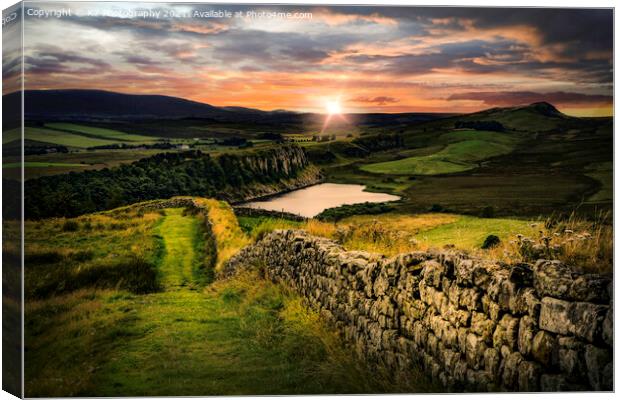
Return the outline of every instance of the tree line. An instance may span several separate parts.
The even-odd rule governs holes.
[[[162,153],[128,164],[110,168],[43,177],[26,181],[25,186],[25,218],[32,219],[51,217],[70,217],[103,210],[146,200],[165,198],[182,195],[213,197],[236,201],[241,190],[254,183],[268,184],[277,182],[282,179],[293,177],[307,166],[307,160],[302,148],[291,146],[286,146],[281,148],[257,151],[250,153],[229,154],[213,157],[198,150],[175,153]]]

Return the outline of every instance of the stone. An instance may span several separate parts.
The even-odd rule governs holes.
[[[512,352],[505,358],[503,362],[504,366],[503,365],[502,383],[509,389],[517,389],[518,385],[519,371],[519,366],[523,360],[523,356],[517,352]]]
[[[491,299],[488,295],[484,295],[481,300],[484,313],[488,315],[492,321],[498,322],[500,317],[502,313],[499,305]]]
[[[474,288],[464,288],[459,292],[461,292],[458,304],[462,307],[466,308],[469,311],[480,310],[482,309],[481,300],[481,295],[479,291]]]
[[[519,319],[511,316],[506,313],[502,318],[497,326],[493,335],[493,346],[496,348],[501,348],[502,345],[506,345],[511,350],[516,350],[517,346],[519,323]]]
[[[426,345],[428,335],[428,331],[424,325],[420,322],[417,321],[413,323],[413,340],[415,344],[421,347],[422,347]]]
[[[539,364],[531,361],[526,361],[524,360],[519,363],[518,370],[518,390],[521,392],[535,392],[540,390],[540,373],[542,369]]]
[[[573,335],[585,339],[590,342],[594,342],[601,334],[603,320],[608,307],[584,302],[570,302],[549,297],[544,297],[541,302],[541,310],[539,324],[540,328],[554,333],[558,333],[564,335]]]
[[[540,378],[540,387],[541,391],[546,392],[557,392],[566,390],[568,387],[566,380],[562,375],[556,374],[543,374]]]
[[[510,295],[509,291],[516,290],[516,285],[509,280],[510,270],[503,268],[499,268],[493,272],[487,290],[487,292],[491,299],[492,300],[499,303],[501,294],[503,296],[502,300],[504,300],[506,304],[506,308],[501,308],[507,310],[507,304],[506,297]]]
[[[430,303],[435,309],[438,313],[442,313],[445,309],[448,303],[448,300],[444,293],[431,287],[426,289],[430,299]]]
[[[457,335],[458,347],[460,351],[463,355],[466,351],[466,345],[467,341],[468,329],[464,328],[458,328],[457,331]]]
[[[442,338],[442,343],[447,347],[453,349],[458,349],[458,330],[450,325],[448,325],[444,330]]]
[[[476,334],[480,336],[487,345],[492,345],[493,341],[493,334],[496,324],[491,320],[486,317],[484,313],[473,312],[471,319],[471,331]]]
[[[471,368],[478,369],[481,367],[486,347],[483,340],[478,336],[472,333],[469,333],[466,338],[465,348],[465,352],[466,358],[468,364]]]
[[[567,299],[573,281],[571,268],[558,261],[539,260],[534,267],[534,286],[539,296],[542,297],[549,296],[562,299]]]
[[[445,271],[445,267],[436,261],[432,260],[429,260],[422,263],[424,268],[423,273],[424,279],[423,279],[427,286],[431,286],[437,288],[441,288],[442,281]]]
[[[458,352],[450,350],[445,350],[443,354],[443,365],[444,371],[450,371],[455,362],[456,362],[460,359],[460,355]]]
[[[456,380],[460,382],[465,382],[466,380],[466,376],[468,368],[467,367],[467,362],[462,359],[459,359],[456,363],[454,367],[453,375]]]
[[[458,309],[451,303],[449,303],[446,308],[445,312],[443,313],[447,319],[454,327],[458,328],[464,326],[469,326],[470,314],[468,311]]]
[[[602,325],[602,337],[604,341],[608,346],[613,347],[613,339],[614,335],[613,328],[613,306],[608,309]]]
[[[520,353],[527,357],[531,354],[533,340],[535,336],[538,331],[536,322],[531,316],[525,316],[520,319],[519,323],[518,344],[518,348]]]
[[[560,370],[564,375],[573,379],[581,380],[584,376],[586,372],[585,360],[583,359],[582,354],[577,350],[568,348],[564,348],[560,347],[558,350],[558,362]]]
[[[609,390],[613,381],[613,313],[611,302],[612,286],[607,276],[576,274],[560,262],[540,261],[532,269],[528,264],[506,265],[494,263],[485,263],[453,250],[420,252],[400,255],[390,258],[363,252],[348,252],[330,240],[313,237],[301,231],[275,231],[242,250],[228,262],[233,268],[262,264],[269,279],[281,282],[298,291],[312,307],[338,330],[353,349],[370,362],[384,365],[397,375],[421,364],[427,373],[448,390],[515,390],[531,392],[541,390]]]
[[[390,283],[387,274],[383,273],[380,273],[374,282],[373,287],[373,293],[375,297],[380,297],[385,296],[390,288]]]
[[[499,376],[500,354],[497,349],[493,348],[487,348],[484,353],[483,360],[484,358],[484,367],[486,372],[492,375],[497,378]]]
[[[527,310],[528,315],[534,319],[535,321],[539,320],[541,304],[540,300],[536,294],[536,291],[532,288],[526,288],[523,292],[523,296]]]
[[[602,388],[604,389],[602,390],[612,390],[613,388],[614,373],[613,370],[613,361],[607,364],[603,370],[603,372],[601,376],[603,384]]]
[[[608,303],[610,299],[608,295],[607,289],[610,279],[596,274],[587,274],[578,276],[573,280],[568,293],[568,297],[573,300],[598,303]]]
[[[613,386],[613,373],[610,377],[608,372],[606,373],[605,369],[612,359],[612,350],[600,348],[593,345],[586,345],[585,356],[585,361],[587,369],[588,380],[593,389],[597,391],[606,390],[604,391],[612,390]]]
[[[553,335],[548,332],[544,331],[538,331],[534,337],[531,348],[531,354],[534,359],[546,367],[551,366],[554,359],[554,353],[557,349],[557,343],[556,339]]]
[[[455,283],[457,282],[454,282],[448,286],[445,284],[443,284],[443,289],[446,294],[447,294],[449,301],[453,304],[457,306],[459,305],[459,301],[461,294],[461,288]]]
[[[460,260],[455,263],[455,268],[454,266],[456,279],[457,284],[464,286],[473,285],[473,273],[475,268],[473,260],[469,259]]]
[[[514,283],[519,287],[532,286],[533,282],[533,271],[532,267],[528,264],[524,263],[518,263],[511,267],[509,276],[509,280]]]

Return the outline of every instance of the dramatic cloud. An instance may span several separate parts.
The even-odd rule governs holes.
[[[183,97],[212,104],[306,111],[322,111],[326,100],[337,97],[348,99],[343,105],[349,112],[474,111],[488,106],[520,104],[537,101],[550,101],[563,111],[584,115],[611,114],[613,83],[613,11],[608,9],[474,8],[429,7],[303,6],[133,3],[88,3],[31,4],[39,10],[70,8],[75,12],[69,17],[40,19],[28,17],[25,24],[26,52],[24,56],[27,88],[92,88],[135,93],[158,93]],[[195,17],[223,10],[240,15],[231,18]],[[6,62],[2,71],[8,75],[19,66]]]
[[[372,98],[364,97],[357,97],[350,100],[351,102],[358,103],[373,103],[382,106],[391,103],[397,103],[399,100],[395,98],[387,96],[380,96]]]
[[[92,58],[83,56],[71,51],[64,51],[55,48],[51,50],[40,50],[36,52],[31,56],[24,57],[24,61],[25,67],[29,73],[38,74],[74,74],[78,75],[87,74],[97,74],[112,69],[111,65],[107,62],[100,59]]]

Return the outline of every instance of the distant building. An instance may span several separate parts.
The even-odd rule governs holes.
[[[178,149],[183,150],[189,150],[190,148],[190,146],[186,144],[182,144],[178,146]]]

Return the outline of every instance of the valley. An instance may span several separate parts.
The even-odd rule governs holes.
[[[289,146],[303,147],[309,161],[321,169],[324,181],[365,185],[367,190],[399,195],[402,199],[396,207],[406,212],[423,212],[431,209],[478,215],[486,209],[500,216],[538,216],[556,212],[592,215],[598,211],[610,209],[610,196],[603,194],[611,188],[612,128],[610,118],[577,118],[566,116],[547,103],[537,103],[530,106],[496,109],[458,116],[443,114],[349,115],[350,124],[338,123],[324,137],[318,134],[320,123],[315,115],[230,108],[218,110],[210,108],[198,119],[192,104],[186,118],[157,120],[136,116],[125,122],[100,120],[61,122],[41,120],[46,116],[34,114],[27,124],[25,140],[27,147],[25,175],[27,180],[75,172],[113,169],[164,153],[181,155],[189,151],[197,151],[216,158],[230,154],[249,154]],[[17,177],[19,157],[11,154],[15,134],[3,136],[5,159],[2,171],[8,176]],[[207,195],[209,193],[190,191],[169,191],[173,194]],[[75,119],[80,108],[61,111]],[[181,113],[182,108],[175,99],[169,106]],[[52,101],[42,96],[41,102],[49,107]],[[152,107],[153,99],[146,99],[144,104]]]
[[[19,398],[63,398],[442,394],[570,392],[614,392],[615,261],[614,256],[615,22],[613,5],[510,7],[385,5],[160,3],[79,1],[61,4],[21,2],[3,11],[2,176],[3,206],[3,390]]]
[[[422,275],[434,287],[431,258],[452,253],[501,268],[536,264],[540,258],[558,260],[575,274],[595,276],[605,283],[613,270],[612,182],[613,164],[611,118],[577,118],[564,115],[548,103],[463,114],[366,114],[346,116],[356,125],[340,123],[323,132],[316,115],[216,107],[145,96],[143,107],[153,113],[167,105],[176,119],[144,115],[132,105],[124,116],[109,117],[118,110],[114,104],[91,116],[71,100],[53,107],[41,99],[54,113],[29,116],[25,133],[25,197],[26,379],[29,396],[69,396],[372,393],[434,392],[445,390],[442,381],[428,372],[428,359],[412,359],[404,377],[390,358],[384,364],[368,358],[346,332],[335,328],[334,319],[325,313],[324,297],[336,289],[305,292],[284,279],[272,279],[281,272],[276,262],[261,265],[259,251],[272,252],[271,246],[294,246],[294,253],[315,257],[314,246],[337,246],[338,253],[368,261],[361,278],[375,280],[367,291],[383,293],[373,265],[408,259],[408,254],[424,254],[430,264]],[[373,324],[412,341],[410,327],[391,321],[391,308],[381,304],[362,311],[360,332],[373,336]],[[12,130],[4,136],[3,184],[9,189],[17,187],[20,174],[19,133]],[[4,215],[19,215],[18,203],[8,203]],[[418,286],[410,287],[416,302],[423,301]],[[337,304],[356,304],[341,293]],[[473,305],[477,312],[491,313],[489,306]],[[358,264],[346,258],[342,271]],[[294,237],[313,248],[297,248]],[[372,346],[388,346],[382,335]],[[102,94],[126,103],[120,94]],[[324,275],[316,277],[319,286],[328,280]],[[432,311],[414,318],[437,317]],[[402,313],[416,313],[403,303]],[[366,304],[384,297],[372,294]],[[320,264],[307,264],[323,274]],[[495,321],[500,336],[505,328]]]

